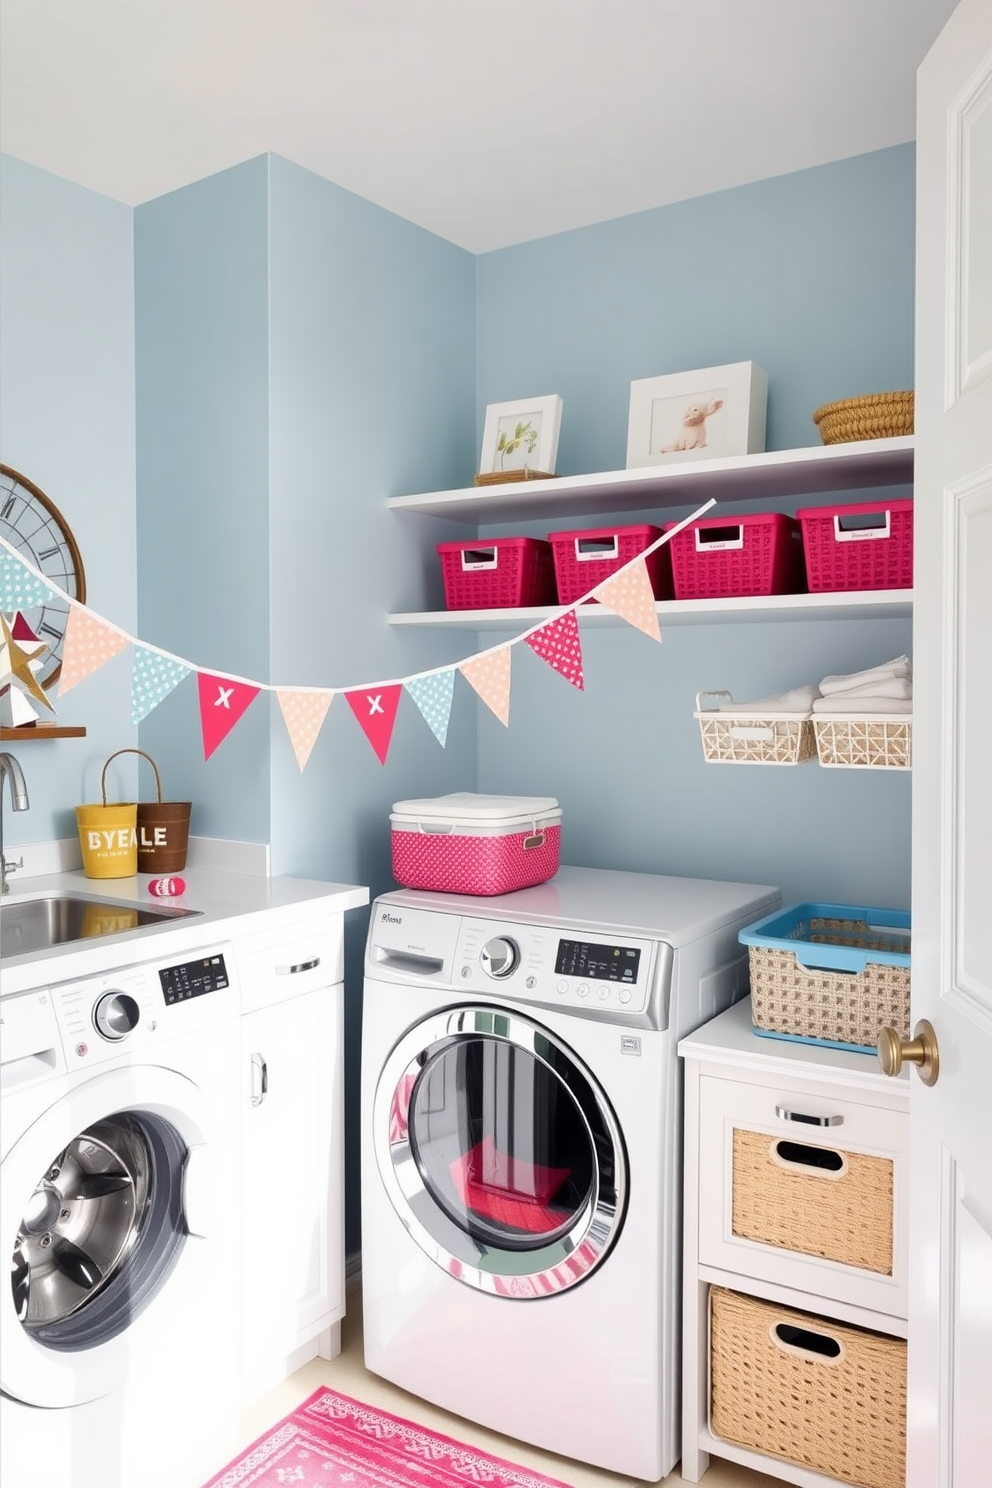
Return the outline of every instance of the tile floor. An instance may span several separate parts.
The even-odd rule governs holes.
[[[454,1415],[450,1415],[366,1371],[362,1354],[360,1282],[349,1284],[346,1316],[342,1331],[342,1353],[333,1361],[313,1360],[284,1383],[258,1401],[242,1417],[242,1447],[247,1445],[323,1384],[328,1387],[509,1460],[559,1480],[574,1488],[644,1488],[643,1481],[610,1473],[557,1456],[501,1436]],[[781,1480],[747,1470],[714,1458],[703,1482],[706,1488],[780,1488]],[[673,1487],[683,1482],[677,1467],[665,1482]]]

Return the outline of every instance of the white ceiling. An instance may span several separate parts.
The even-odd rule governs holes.
[[[954,0],[0,0],[0,145],[4,152],[133,205],[267,151],[278,153],[476,253],[913,139],[915,70],[954,6]]]

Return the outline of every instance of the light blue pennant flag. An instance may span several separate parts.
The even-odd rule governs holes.
[[[132,675],[131,723],[136,725],[158,706],[190,672],[190,668],[181,663],[150,649],[135,645]]]
[[[452,703],[454,683],[454,669],[413,679],[405,683],[405,687],[442,746],[446,745],[446,738]]]
[[[0,549],[0,611],[8,614],[41,607],[51,599],[53,592],[51,586],[35,576],[16,555],[5,549]]]

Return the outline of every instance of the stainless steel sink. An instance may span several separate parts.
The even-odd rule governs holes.
[[[22,900],[16,899],[0,903],[0,957],[42,952],[65,943],[118,934],[173,919],[196,915],[199,911],[175,907],[140,905],[130,902],[80,896],[55,894]]]

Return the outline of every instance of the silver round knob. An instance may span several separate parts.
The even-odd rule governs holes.
[[[140,1016],[140,1008],[135,999],[127,994],[117,991],[109,991],[99,998],[93,1012],[93,1022],[98,1033],[105,1039],[111,1041],[122,1041],[137,1026]]]
[[[480,958],[483,969],[489,976],[499,979],[509,976],[519,963],[520,955],[518,946],[509,937],[494,937],[483,947]]]

